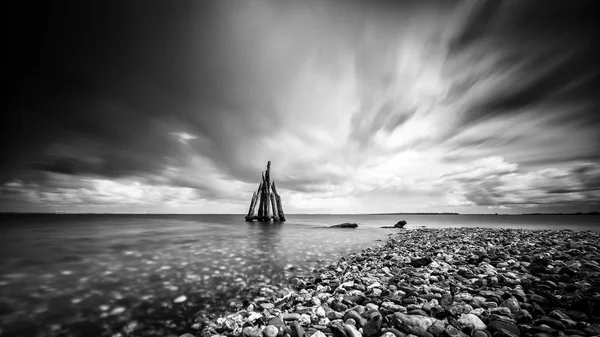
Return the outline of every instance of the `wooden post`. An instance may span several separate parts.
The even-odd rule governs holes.
[[[268,212],[268,196],[266,192],[266,189],[265,176],[263,173],[262,179],[263,177],[263,181],[262,185],[263,187],[261,191],[261,200],[263,204],[262,212],[260,215],[261,218],[260,221],[264,221],[267,216]]]
[[[253,221],[254,215],[254,208],[255,208],[258,195],[256,192],[253,192],[253,197],[252,195],[251,203],[249,208],[248,213],[245,219],[247,221]]]
[[[286,221],[285,216],[283,211],[281,199],[278,193],[277,192],[274,181],[272,183],[272,189],[276,199],[276,201],[278,212],[279,220],[282,221]]]
[[[260,184],[259,187],[259,196],[258,200],[259,204],[258,214],[257,215],[259,218],[263,216],[264,210],[264,200],[263,193],[264,185],[263,181],[262,180]]]
[[[267,168],[264,178],[264,182],[265,190],[264,188],[266,208],[265,209],[266,211],[264,217],[265,217],[265,221],[270,221],[271,219],[271,212],[270,191],[270,167],[271,163],[272,162],[268,161]]]
[[[276,205],[275,197],[273,193],[270,193],[270,200],[273,212],[272,217],[273,220],[275,221],[279,221],[279,217]]]

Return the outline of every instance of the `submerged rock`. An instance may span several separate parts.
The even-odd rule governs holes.
[[[342,224],[333,225],[328,228],[357,228],[358,226],[358,224],[354,223],[340,223]]]

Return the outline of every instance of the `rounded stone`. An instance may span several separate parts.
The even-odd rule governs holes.
[[[275,337],[278,335],[279,331],[279,330],[276,326],[272,325],[268,325],[263,329],[263,333],[264,337]]]
[[[274,326],[279,329],[283,329],[285,326],[285,324],[282,319],[276,316],[269,319],[268,324]]]
[[[262,332],[260,328],[256,327],[244,327],[242,331],[244,336],[249,337],[262,337]]]
[[[489,332],[487,334],[486,331],[480,330],[477,331],[474,331],[471,337],[490,337]]]
[[[510,298],[502,302],[499,306],[500,307],[508,308],[510,311],[510,313],[515,313],[519,311],[521,309],[518,301],[513,297]]]
[[[462,314],[458,320],[458,323],[461,325],[461,329],[467,328],[472,331],[482,330],[486,329],[486,326],[480,318],[472,314]]]
[[[515,325],[505,322],[494,320],[496,321],[491,321],[487,326],[487,330],[488,330],[493,334],[503,329],[508,331],[518,336],[520,336],[520,331]]]
[[[283,320],[286,321],[291,321],[298,320],[300,318],[300,314],[296,313],[288,313],[283,316]]]
[[[311,324],[312,320],[310,316],[306,314],[301,314],[298,320],[299,324],[304,325],[302,326],[307,326]]]
[[[373,303],[367,303],[365,306],[367,311],[370,310],[378,310],[379,308],[379,306]]]
[[[315,333],[310,336],[311,337],[326,337],[326,335],[322,332],[320,331],[316,331]]]

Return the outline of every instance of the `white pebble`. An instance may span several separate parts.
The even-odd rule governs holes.
[[[125,308],[123,307],[118,307],[114,309],[110,312],[110,315],[117,315],[122,314],[125,310]]]
[[[174,299],[174,303],[181,303],[187,300],[187,297],[184,295],[182,295]]]

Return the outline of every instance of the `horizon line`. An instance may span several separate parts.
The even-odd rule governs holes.
[[[600,215],[600,211],[593,211],[589,212],[556,212],[542,213],[538,212],[530,213],[468,213],[446,212],[401,212],[379,213],[290,213],[287,215],[499,215],[497,216],[504,215]],[[75,212],[65,211],[43,212],[29,212],[5,211],[0,213],[0,215],[11,214],[22,214],[59,215],[141,215],[237,215],[244,216],[244,213],[149,213],[139,212],[135,213],[127,212]]]

